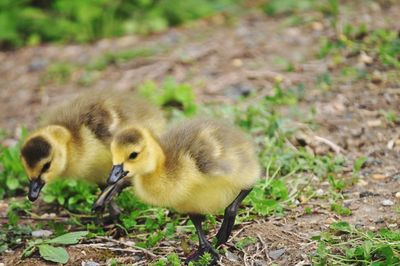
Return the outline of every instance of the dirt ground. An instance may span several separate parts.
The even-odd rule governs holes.
[[[399,215],[395,210],[400,201],[395,195],[400,189],[400,127],[396,124],[390,124],[383,119],[380,110],[391,110],[400,113],[400,76],[388,80],[381,72],[375,81],[361,80],[354,82],[340,82],[327,91],[315,88],[315,78],[329,69],[334,77],[339,74],[339,70],[332,69],[327,60],[318,60],[315,55],[318,49],[321,36],[331,36],[333,32],[324,19],[318,14],[306,14],[314,18],[314,22],[288,27],[284,17],[269,17],[257,12],[245,15],[230,23],[222,16],[195,23],[186,28],[172,29],[164,33],[147,37],[127,37],[105,40],[85,45],[47,45],[8,52],[0,52],[0,127],[13,133],[17,127],[24,125],[32,128],[41,111],[48,106],[70,97],[81,90],[115,88],[119,90],[134,90],[137,85],[148,79],[161,81],[168,76],[174,76],[178,82],[187,82],[193,85],[199,102],[235,102],[236,96],[244,89],[257,92],[260,96],[269,94],[276,78],[281,76],[285,85],[305,84],[305,98],[299,103],[303,111],[315,107],[318,127],[314,134],[326,138],[340,147],[341,153],[351,165],[354,159],[362,155],[369,157],[362,171],[362,180],[346,191],[346,205],[354,214],[343,219],[372,230],[384,226],[400,228]],[[226,265],[310,265],[308,255],[315,247],[315,243],[309,238],[325,229],[340,217],[329,211],[330,203],[319,200],[312,200],[290,211],[282,218],[273,217],[239,225],[234,233],[238,237],[251,236],[257,239],[257,243],[246,248],[246,252],[238,252],[228,243],[228,252],[222,263]],[[112,65],[94,74],[92,82],[87,86],[80,85],[85,71],[79,67],[73,70],[69,82],[49,83],[43,80],[47,66],[55,62],[69,62],[82,67],[104,53],[142,47],[150,47],[160,51],[157,55]],[[400,30],[398,19],[400,5],[365,5],[355,1],[354,6],[343,12],[340,22],[365,23],[373,27],[383,27]],[[144,258],[152,258],[149,254],[125,254],[100,249],[83,247],[70,247],[69,251],[72,258],[67,265],[80,265],[91,260],[104,264],[109,262],[109,257],[116,257],[123,263],[146,265]],[[37,258],[19,261],[19,250],[0,259],[7,265],[48,265]],[[294,63],[295,72],[285,72],[276,60],[279,56]],[[276,259],[271,258],[271,251],[281,250],[285,252]],[[394,206],[382,206],[382,200],[394,201]],[[311,215],[304,212],[305,206],[312,206],[314,211]]]

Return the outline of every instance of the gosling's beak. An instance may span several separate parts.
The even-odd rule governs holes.
[[[45,184],[46,183],[39,178],[35,178],[37,179],[32,179],[30,183],[28,197],[30,201],[35,201],[39,196],[39,194],[41,190]]]
[[[128,174],[128,171],[124,171],[123,168],[123,164],[118,164],[120,165],[113,165],[111,172],[107,181],[108,186],[109,185],[113,185],[114,184],[124,177]]]

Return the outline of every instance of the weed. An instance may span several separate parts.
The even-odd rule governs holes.
[[[398,114],[395,111],[391,110],[386,111],[382,110],[380,112],[387,122],[387,123],[391,124],[395,124],[399,122],[400,122],[400,118]]]
[[[253,237],[246,236],[246,237],[241,239],[235,243],[235,247],[239,249],[243,249],[248,246],[257,242],[257,239]]]
[[[350,216],[352,214],[351,210],[347,208],[340,204],[334,203],[332,203],[331,206],[331,211],[332,211],[339,215],[346,216]]]
[[[80,239],[89,233],[86,231],[79,231],[77,232],[72,232],[50,239],[41,239],[29,241],[28,245],[22,253],[22,257],[25,258],[31,256],[35,251],[39,250],[39,253],[42,258],[49,261],[64,264],[68,262],[69,256],[66,250],[62,247],[57,247],[54,245],[72,245],[78,243]]]
[[[52,82],[60,84],[63,84],[67,82],[70,78],[74,67],[72,64],[63,62],[59,62],[53,64],[49,66],[43,78],[44,82],[48,82],[48,83]]]
[[[324,232],[320,235],[312,238],[318,242],[318,247],[316,252],[311,258],[314,265],[400,265],[400,231],[395,231],[387,229],[382,229],[378,232],[366,231],[355,227],[346,222],[336,222],[331,225],[329,231]]]
[[[13,201],[9,203],[7,214],[8,219],[8,223],[13,226],[17,225],[17,223],[20,219],[20,215],[21,213],[26,214],[30,214],[30,210],[32,209],[32,204],[30,201],[26,199],[27,200],[17,201]]]
[[[7,223],[9,224],[3,224],[1,229],[0,232],[0,254],[9,249],[14,250],[19,247],[23,246],[25,240],[31,237],[31,234],[32,230],[30,226],[22,225],[11,225],[11,223]]]
[[[173,112],[174,109],[182,110],[184,116],[189,116],[193,115],[197,112],[197,108],[193,91],[190,85],[186,84],[177,84],[173,78],[167,78],[164,82],[160,88],[152,81],[148,81],[141,85],[138,90],[144,96],[152,101],[156,104],[163,107],[168,108],[170,112],[170,116],[179,115]]]
[[[165,258],[160,259],[153,263],[152,266],[180,266],[182,263],[179,257],[176,253],[171,253]]]
[[[345,57],[361,54],[362,51],[373,59],[370,63],[377,62],[384,66],[398,68],[400,67],[399,59],[398,57],[400,53],[400,38],[396,31],[384,29],[377,29],[370,31],[368,31],[364,23],[355,28],[350,25],[345,25],[342,30],[342,34],[333,40],[323,39],[319,53],[319,57],[322,58],[330,55],[334,60],[336,64],[342,63]]]
[[[54,203],[64,207],[68,210],[72,212],[79,213],[84,213],[89,214],[96,198],[96,193],[100,189],[98,189],[97,185],[80,180],[70,179],[58,179],[46,185],[43,191],[43,200],[48,203]]]
[[[20,150],[23,140],[27,134],[25,129],[21,129],[21,139],[15,146],[5,147],[0,144],[0,199],[6,197],[18,195],[24,191],[23,188],[28,184],[28,179],[26,178],[23,166],[20,160]]]
[[[104,55],[103,55],[92,62],[88,64],[87,69],[90,70],[95,70],[99,71],[103,70],[107,67],[112,64],[118,64],[131,60],[135,58],[152,56],[156,52],[151,49],[147,48],[144,48],[140,49],[126,50],[113,53],[108,53]]]

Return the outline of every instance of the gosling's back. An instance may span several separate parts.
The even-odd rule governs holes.
[[[148,103],[133,93],[120,92],[115,90],[110,90],[106,91],[90,91],[80,94],[76,98],[49,109],[42,117],[40,126],[57,125],[63,126],[71,132],[72,136],[79,139],[83,125],[92,132],[97,139],[103,142],[110,142],[113,134],[119,129],[127,124],[138,124],[147,128],[157,135],[165,128],[165,121],[162,112],[156,107]]]
[[[191,158],[199,172],[206,176],[211,178],[224,176],[232,179],[238,187],[251,187],[259,177],[260,173],[260,169],[253,145],[247,136],[239,129],[220,120],[203,118],[198,118],[183,122],[174,126],[161,138],[160,143],[166,156],[166,168],[173,172],[182,170],[183,165],[179,162],[183,162],[182,158],[187,157]]]

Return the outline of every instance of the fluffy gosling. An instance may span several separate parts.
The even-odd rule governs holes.
[[[150,131],[142,127],[133,126],[119,131],[114,137],[111,144],[113,166],[108,182],[111,187],[122,179],[131,179],[137,196],[143,201],[153,205],[172,208],[179,212],[188,214],[196,229],[199,240],[199,248],[187,261],[198,260],[205,252],[209,252],[213,257],[213,264],[218,260],[218,254],[207,240],[202,227],[202,223],[205,218],[205,214],[214,214],[225,208],[224,219],[221,227],[217,235],[217,247],[227,241],[232,230],[239,205],[248,194],[259,177],[260,169],[256,154],[252,144],[245,135],[238,129],[221,121],[203,118],[186,121],[174,127],[158,138]]]
[[[140,125],[157,134],[164,129],[165,121],[161,111],[156,107],[139,98],[130,92],[118,92],[108,91],[98,92],[90,91],[79,95],[73,100],[64,103],[49,110],[44,116],[40,128],[29,135],[22,147],[21,154],[21,159],[30,181],[28,198],[32,201],[37,199],[43,186],[57,177],[77,177],[100,184],[105,184],[108,172],[112,164],[109,146],[113,135],[121,128],[128,124]]]

